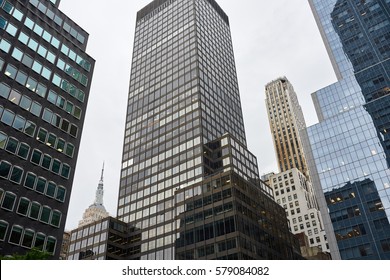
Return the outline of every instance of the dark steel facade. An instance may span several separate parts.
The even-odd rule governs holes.
[[[59,0],[30,0],[6,1],[0,0],[0,169],[0,255],[22,254],[33,246],[48,251],[58,260],[59,256],[78,153],[95,60],[86,53],[88,34],[58,9]]]

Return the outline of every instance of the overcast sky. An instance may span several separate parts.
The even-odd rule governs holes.
[[[260,175],[277,170],[276,160],[266,113],[264,87],[267,83],[281,76],[286,76],[294,86],[308,126],[315,124],[317,120],[311,98],[311,93],[336,81],[334,73],[307,0],[216,0],[229,17],[235,55],[248,147],[258,160]],[[95,69],[82,138],[66,226],[67,230],[75,229],[85,209],[93,203],[103,161],[105,162],[104,185],[105,190],[104,205],[111,215],[116,216],[116,211],[124,131],[131,62],[133,38],[137,12],[152,0],[121,0],[99,1],[77,0],[61,0],[60,9],[90,34],[86,52],[96,60]]]

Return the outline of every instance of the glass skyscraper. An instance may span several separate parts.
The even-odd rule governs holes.
[[[55,258],[59,257],[82,131],[94,65],[94,60],[86,52],[88,34],[58,9],[60,0],[16,0],[10,1],[0,0],[0,207],[0,255],[22,254],[33,247],[47,251]]]
[[[137,17],[124,144],[117,217],[122,221],[132,223],[142,231],[141,242],[141,259],[223,259],[264,258],[283,259],[299,257],[299,248],[289,232],[284,210],[273,201],[271,190],[259,181],[256,158],[247,151],[241,106],[228,17],[214,0],[155,0],[138,12]]]
[[[389,168],[390,90],[390,0],[309,0],[339,81],[314,93],[313,98],[320,122],[308,129],[308,133],[314,161],[310,168],[317,171],[318,175],[312,177],[314,186],[321,186],[317,193],[323,192],[324,196],[318,198],[322,214],[329,212],[324,218],[328,238],[333,258],[350,259],[390,259],[390,172]]]

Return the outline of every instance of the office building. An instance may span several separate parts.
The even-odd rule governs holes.
[[[271,175],[267,175],[269,184],[274,192],[275,199],[277,203],[283,206],[286,211],[290,224],[291,232],[295,234],[304,233],[308,238],[308,243],[309,247],[318,247],[325,252],[329,250],[324,229],[322,220],[311,182],[307,165],[303,139],[305,139],[306,125],[302,110],[299,104],[297,96],[292,85],[285,76],[275,80],[267,84],[265,88],[266,98],[266,102],[271,132],[278,162],[280,173]],[[312,248],[305,251],[310,252]]]
[[[78,227],[83,227],[81,226],[87,225],[93,222],[101,220],[109,216],[109,214],[106,210],[103,204],[104,187],[103,178],[104,168],[104,164],[103,166],[101,176],[96,193],[95,199],[94,203],[87,208],[83,214],[82,220],[79,221]]]
[[[266,100],[266,104],[269,120],[270,128],[273,139],[277,161],[280,172],[284,172],[296,168],[309,177],[306,160],[300,133],[306,129],[306,125],[302,110],[299,104],[297,96],[292,85],[285,77],[274,80],[265,86]]]
[[[84,225],[70,232],[70,238],[69,247],[67,255],[67,260],[134,260],[139,259],[140,247],[140,239],[141,235],[140,231],[129,224],[120,221],[112,217],[107,217],[101,220],[93,222],[87,225]]]
[[[204,157],[205,169],[207,177],[201,182],[190,188],[176,190],[176,202],[179,209],[183,209],[178,216],[180,223],[177,233],[176,246],[176,259],[184,260],[201,259],[242,260],[264,259],[271,260],[285,260],[302,259],[298,241],[290,231],[284,209],[273,200],[273,190],[258,178],[254,178],[253,172],[257,172],[257,166],[255,157],[235,139],[228,134],[226,134],[220,138],[206,144],[204,148]]]
[[[282,206],[286,211],[289,222],[291,232],[294,234],[304,233],[308,238],[308,247],[317,247],[324,252],[328,252],[329,250],[323,225],[322,219],[312,186],[309,180],[296,167],[287,171],[271,176],[269,180],[276,202]]]
[[[193,229],[182,221],[193,212],[186,206],[198,197],[202,198],[219,197],[224,188],[207,189],[208,179],[220,176],[239,176],[245,183],[252,184],[258,180],[257,162],[247,151],[241,106],[228,17],[214,0],[155,0],[138,12],[137,16],[124,143],[118,206],[118,219],[135,224],[142,231],[141,244],[141,259],[152,259],[200,258],[195,251],[198,247],[224,241],[230,233],[231,244],[242,246],[234,232],[243,230],[239,227],[238,214],[215,214],[197,222],[200,227],[196,239]],[[237,170],[232,169],[232,157],[223,161],[214,161],[230,152],[224,148],[210,158],[206,157],[215,147],[223,135],[229,135],[229,139],[235,139],[240,155],[235,157]],[[209,254],[207,258],[261,258],[260,254],[238,255],[239,248],[230,255],[229,249],[217,254]],[[281,238],[291,241],[279,254],[273,254],[272,258],[287,258],[287,253],[293,259],[293,243],[287,234]],[[194,211],[203,216],[203,211],[224,205],[223,201],[216,201]],[[258,184],[247,188],[254,189],[270,204],[267,192]],[[218,221],[226,233],[217,234],[214,226]],[[242,231],[243,238],[248,241],[254,238]],[[281,211],[275,203],[270,211]],[[251,210],[257,215],[261,207]],[[209,229],[206,236],[204,229],[208,225]],[[231,198],[226,197],[227,208]],[[262,246],[272,249],[264,242]],[[282,231],[288,226],[283,224]],[[188,251],[188,258],[183,253]],[[260,241],[254,241],[259,246]]]
[[[390,259],[390,192],[389,147],[390,56],[390,2],[386,0],[363,0],[359,1],[345,0],[309,0],[310,4],[338,79],[336,83],[314,93],[313,99],[320,123],[308,128],[308,133],[311,150],[310,169],[314,186],[318,188],[315,193],[324,193],[318,199],[333,259]]]
[[[86,52],[88,34],[58,9],[59,0],[16,0],[12,1],[0,1],[0,184],[0,255],[23,254],[33,246],[52,254],[55,259],[59,258],[78,153],[94,65],[94,61]]]

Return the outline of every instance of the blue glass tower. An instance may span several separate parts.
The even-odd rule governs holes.
[[[390,137],[390,0],[309,0],[337,76],[338,82],[314,93],[313,99],[320,123],[308,128],[308,137],[311,147],[312,162],[310,168],[314,177],[314,185],[323,196],[318,198],[322,214],[326,214],[324,220],[333,259],[390,259],[390,171]]]

